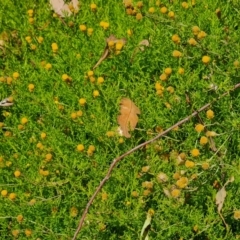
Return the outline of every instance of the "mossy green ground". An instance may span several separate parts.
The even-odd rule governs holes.
[[[144,1],[141,9],[137,8],[137,1],[133,2],[134,12],[143,14],[139,21],[135,15],[128,15],[133,9],[126,9],[122,1],[96,0],[97,12],[92,11],[90,7],[91,1],[82,1],[79,12],[61,20],[53,14],[48,1],[14,1],[6,0],[0,2],[0,37],[6,44],[0,48],[0,100],[12,95],[14,106],[1,108],[0,173],[0,239],[27,239],[71,239],[87,202],[106,173],[112,160],[135,146],[155,136],[162,129],[166,129],[230,89],[240,81],[240,48],[239,43],[240,27],[239,0],[220,1],[210,0],[188,2],[188,8],[180,1]],[[138,239],[149,208],[154,211],[151,227],[148,234],[150,239],[237,239],[240,235],[240,200],[239,196],[240,170],[239,116],[240,96],[238,89],[217,101],[210,107],[214,114],[213,118],[204,112],[194,118],[158,141],[130,155],[121,161],[91,207],[78,239]],[[116,130],[118,126],[119,104],[123,97],[129,97],[141,110],[138,124],[130,139],[119,136]],[[127,42],[119,54],[113,53],[94,70],[95,83],[86,76],[100,57],[106,45],[105,39],[112,34],[119,38],[126,38]],[[222,210],[227,228],[217,211],[215,195],[232,175],[236,179],[226,187],[227,194]],[[207,145],[200,145],[200,137],[205,135],[208,131],[214,131],[217,135],[212,138],[218,152],[211,148],[209,136]],[[145,50],[134,53],[140,42],[145,39],[151,44]],[[167,67],[173,71],[165,82],[159,79]],[[202,37],[194,34],[192,29],[195,25],[207,35]],[[91,36],[79,29],[80,24],[93,29]],[[205,130],[199,133],[194,129],[197,123],[205,125]],[[110,23],[106,30],[100,26],[101,20]],[[177,33],[181,41],[176,44],[171,38]],[[210,56],[210,62],[203,64],[202,56]],[[193,149],[199,149],[200,155],[195,157],[191,154]],[[172,56],[175,49],[183,55],[178,58]],[[196,47],[189,44],[190,37],[197,41]],[[79,98],[87,99],[84,107],[79,104]],[[53,54],[52,43],[56,43],[59,49]],[[62,74],[69,75],[69,81],[63,81]],[[98,76],[104,78],[102,85],[97,82]],[[99,90],[99,96],[93,97],[93,90]],[[162,7],[168,8],[165,14],[160,11]],[[29,15],[29,9],[33,10],[32,21]],[[88,150],[90,145],[95,146],[95,151]],[[77,148],[81,143],[84,147],[83,151]],[[155,13],[148,12],[153,6]],[[46,69],[48,62],[53,67]],[[171,18],[171,10],[176,17]]]

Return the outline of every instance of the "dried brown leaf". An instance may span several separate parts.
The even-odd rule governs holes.
[[[218,207],[218,212],[224,223],[227,229],[227,223],[226,223],[224,218],[221,213],[222,208],[226,197],[227,193],[225,188],[227,184],[232,182],[234,181],[234,177],[232,176],[224,185],[217,193],[216,196],[216,204]]]
[[[61,17],[70,16],[72,13],[70,9],[68,4],[65,4],[64,0],[50,0],[50,3],[54,12],[61,16]],[[77,12],[79,9],[79,4],[78,0],[72,0],[70,3]]]
[[[132,136],[129,134],[129,130],[131,131],[135,129],[136,126],[138,121],[138,114],[140,114],[140,110],[139,109],[131,100],[127,98],[123,98],[121,101],[121,106],[120,113],[121,113],[118,117],[118,123],[120,126],[124,136],[127,138],[129,138]]]
[[[148,40],[146,39],[142,40],[139,44],[139,49],[142,51],[146,50],[145,49],[145,47],[149,47],[150,44]]]

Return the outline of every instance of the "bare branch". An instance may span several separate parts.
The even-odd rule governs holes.
[[[231,90],[226,92],[211,102],[205,105],[196,111],[195,110],[192,114],[181,120],[164,131],[159,134],[153,138],[137,146],[126,152],[120,156],[114,159],[111,164],[106,175],[100,183],[98,187],[96,189],[94,193],[88,202],[79,222],[78,226],[76,230],[72,239],[72,240],[76,240],[78,234],[81,229],[88,211],[96,196],[99,193],[103,186],[107,181],[110,177],[113,170],[117,163],[125,157],[136,151],[141,148],[155,141],[161,137],[165,135],[175,128],[187,122],[194,117],[198,115],[198,114],[206,109],[223,97],[229,94],[230,92],[235,90],[240,87],[240,83],[237,83]]]

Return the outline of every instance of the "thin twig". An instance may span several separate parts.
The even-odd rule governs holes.
[[[78,234],[81,229],[88,211],[96,196],[99,193],[103,186],[107,181],[109,179],[112,172],[117,163],[125,157],[136,151],[141,148],[155,141],[169,132],[175,128],[187,122],[194,117],[209,107],[214,103],[223,97],[229,94],[230,92],[235,90],[240,87],[240,83],[237,83],[231,90],[226,92],[211,102],[205,105],[196,111],[195,110],[192,114],[181,120],[164,131],[159,134],[153,138],[137,146],[126,152],[120,156],[114,159],[111,164],[106,175],[101,182],[88,202],[79,222],[78,226],[76,230],[72,239],[72,240],[76,240]]]

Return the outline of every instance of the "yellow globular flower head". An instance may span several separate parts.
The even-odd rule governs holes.
[[[206,37],[207,35],[204,31],[200,31],[197,35],[197,38],[200,40]]]
[[[233,62],[234,67],[236,68],[240,68],[240,61],[236,60]]]
[[[202,61],[205,65],[206,64],[210,63],[211,59],[209,56],[204,56],[202,57]]]
[[[43,42],[44,38],[40,36],[37,38],[38,43],[41,44]]]
[[[11,77],[7,77],[7,81],[6,81],[8,85],[11,85],[13,80]]]
[[[10,193],[9,195],[9,199],[13,201],[15,200],[17,196],[16,193]]]
[[[104,201],[108,199],[108,194],[104,192],[102,194],[102,200]]]
[[[21,120],[21,124],[23,124],[23,125],[27,123],[28,121],[29,120],[25,117],[24,116]]]
[[[187,160],[186,160],[185,165],[187,168],[192,168],[196,165],[195,164],[193,161]]]
[[[37,48],[38,47],[34,44],[32,44],[30,48],[32,49],[30,50],[36,50]]]
[[[154,13],[155,12],[155,8],[154,7],[150,7],[148,11],[150,14]]]
[[[143,17],[141,13],[137,13],[136,15],[136,19],[140,21]]]
[[[174,93],[174,88],[171,86],[169,86],[169,88],[168,86],[166,90],[170,93],[172,93],[170,94]]]
[[[49,154],[46,154],[45,159],[48,163],[49,162],[51,161],[53,157],[51,153],[47,153]]]
[[[162,73],[164,74],[161,74],[159,78],[161,79],[159,80],[166,81],[168,79],[168,75],[166,73]]]
[[[97,5],[94,3],[93,3],[90,5],[91,11],[95,12],[97,9]]]
[[[181,75],[183,75],[185,72],[184,68],[180,67],[178,70],[178,73]]]
[[[76,112],[77,116],[80,117],[83,115],[83,112],[80,110]]]
[[[88,149],[93,152],[96,150],[95,146],[94,145],[90,145]]]
[[[18,79],[20,75],[19,74],[18,72],[14,72],[13,74],[13,78],[16,79]]]
[[[171,109],[171,104],[167,102],[163,104],[167,107],[165,108]]]
[[[181,178],[181,174],[179,172],[175,172],[173,175],[173,177],[176,181],[177,180]]]
[[[107,45],[108,43],[108,47],[112,48],[115,44],[115,42],[113,41],[108,41]]]
[[[28,17],[33,17],[34,11],[33,9],[29,9],[27,12],[27,14],[30,16]]]
[[[64,74],[63,73],[62,78],[63,81],[67,81],[69,78],[70,77],[66,74]]]
[[[21,232],[17,229],[13,230],[12,229],[12,234],[15,238],[19,238],[18,237],[20,233]]]
[[[176,50],[174,50],[172,54],[172,56],[177,58],[182,57],[182,53],[180,51]]]
[[[172,37],[172,41],[177,44],[179,44],[181,39],[180,38],[177,34],[174,34]]]
[[[102,77],[98,77],[97,79],[97,83],[100,84],[102,84],[104,82],[104,78]]]
[[[44,139],[46,138],[47,134],[44,132],[43,131],[40,135],[41,138]]]
[[[78,113],[75,112],[71,113],[71,117],[72,119],[76,119],[77,118],[77,114]]]
[[[24,219],[23,214],[22,216],[21,214],[16,217],[16,218],[19,223],[21,223]]]
[[[213,119],[214,117],[214,113],[211,109],[207,111],[206,114],[207,118],[209,119]]]
[[[25,40],[29,43],[33,42],[32,41],[32,38],[30,36],[26,36],[28,37],[25,37]]]
[[[57,43],[53,43],[51,44],[52,50],[55,54],[58,50],[58,46]]]
[[[84,151],[84,145],[82,144],[78,144],[77,147],[77,151],[81,152]]]
[[[71,207],[70,212],[70,216],[72,217],[76,217],[78,214],[78,209],[75,207]]]
[[[203,135],[200,139],[200,144],[202,145],[206,145],[208,142],[208,138],[204,136]]]
[[[169,76],[170,74],[171,76],[172,70],[169,66],[168,68],[166,68],[164,69],[164,73]]]
[[[171,196],[175,198],[179,197],[181,193],[182,192],[178,189],[173,189],[171,192]]]
[[[137,4],[137,8],[141,9],[143,6],[143,2],[142,1],[138,1]]]
[[[174,19],[175,17],[175,13],[173,11],[169,11],[168,16],[170,19]]]
[[[94,73],[91,69],[90,72],[89,70],[87,74],[88,76],[89,77],[93,77],[94,75]]]
[[[33,92],[34,88],[35,88],[34,84],[29,84],[28,86],[28,90],[31,92]]]
[[[197,26],[193,26],[192,29],[192,31],[194,35],[198,35],[199,31],[200,33],[200,28]]]
[[[240,210],[235,210],[234,212],[234,216],[233,216],[235,220],[239,220],[240,218]]]
[[[122,50],[123,46],[123,43],[124,42],[120,41],[116,43],[115,48],[118,52],[119,51]]]
[[[40,169],[39,171],[40,175],[45,176],[46,177],[50,174],[48,170],[46,170]]]
[[[156,82],[155,87],[156,90],[164,90],[164,87],[158,82]]]
[[[34,22],[34,18],[30,17],[28,20],[30,24],[33,24]]]
[[[83,24],[79,25],[79,27],[80,31],[85,32],[87,29],[86,25]]]
[[[161,7],[160,10],[161,13],[166,14],[168,10],[167,7],[163,6],[165,7]]]
[[[82,106],[84,106],[86,103],[86,99],[84,98],[80,98],[79,100],[79,104]]]
[[[176,185],[180,188],[185,188],[188,184],[188,178],[186,177],[181,177],[176,183]]]
[[[204,125],[200,124],[198,124],[195,126],[195,130],[199,133],[203,131],[204,129]]]
[[[43,150],[44,148],[43,144],[40,142],[38,142],[36,146],[38,149]]]
[[[131,196],[137,198],[139,195],[140,194],[136,191],[132,191]]]
[[[115,132],[113,131],[107,131],[106,136],[109,137],[114,137],[115,136]]]
[[[196,40],[194,38],[190,38],[188,41],[188,44],[194,46],[196,46],[198,44]]]
[[[4,197],[6,197],[8,195],[8,191],[6,190],[2,190],[1,192],[1,196]]]
[[[21,172],[18,170],[17,169],[14,173],[14,176],[17,178],[21,176]]]
[[[30,237],[32,234],[32,230],[28,229],[25,229],[25,233],[26,237]]]
[[[193,157],[198,157],[200,155],[200,151],[196,148],[195,148],[191,150],[191,153]]]
[[[101,23],[100,21],[100,26],[105,30],[107,30],[109,27],[109,23],[107,22],[102,21]]]
[[[208,162],[203,162],[201,166],[204,170],[210,169],[209,168],[210,166]]]
[[[128,36],[131,36],[133,33],[134,32],[130,29],[128,29],[127,32]]]
[[[90,36],[93,34],[93,28],[88,28],[87,31],[87,35]]]
[[[93,93],[93,97],[95,98],[99,96],[100,96],[100,94],[98,90],[94,90]]]
[[[189,6],[187,2],[182,2],[182,7],[186,9],[188,9]]]
[[[47,63],[45,66],[45,70],[46,69],[48,70],[52,68],[52,64],[51,63]]]

